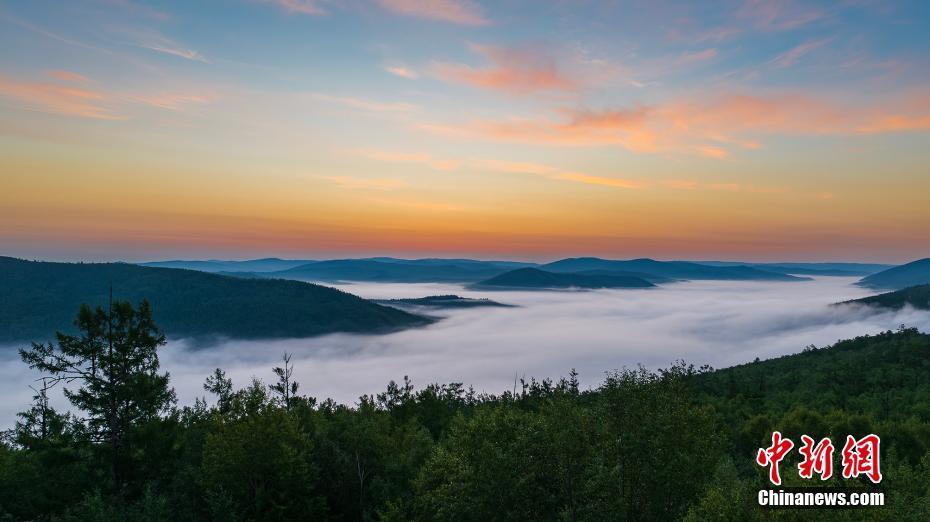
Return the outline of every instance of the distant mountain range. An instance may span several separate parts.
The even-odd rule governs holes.
[[[575,273],[594,270],[610,273],[635,273],[681,280],[756,280],[779,281],[797,281],[806,279],[782,273],[766,271],[742,265],[734,266],[714,266],[682,261],[658,261],[650,259],[638,259],[622,261],[602,259],[591,257],[565,259],[540,266],[539,268],[548,272]]]
[[[891,309],[899,309],[909,305],[915,308],[925,310],[930,310],[930,284],[925,285],[915,286],[895,291],[859,299],[848,301],[841,304],[848,304],[855,303]]]
[[[600,275],[576,273],[555,273],[533,268],[520,268],[474,284],[473,288],[516,289],[562,289],[571,288],[588,289],[611,288],[649,288],[656,286],[652,283],[639,277],[624,275]]]
[[[235,278],[201,271],[147,267],[121,263],[57,263],[28,261],[0,256],[0,342],[50,340],[56,330],[74,332],[72,324],[81,303],[106,306],[111,284],[114,299],[137,302],[146,297],[152,304],[156,323],[171,337],[206,336],[225,336],[239,338],[266,338],[305,337],[336,332],[375,333],[428,324],[432,320],[390,307],[386,307],[335,289],[298,281]]]
[[[803,276],[867,276],[866,281],[879,272],[897,268],[890,265],[863,263],[754,263],[723,261],[659,261],[651,259],[613,260],[590,257],[569,258],[545,264],[511,261],[491,261],[454,258],[403,259],[388,257],[372,257],[359,259],[313,260],[292,260],[273,258],[238,261],[213,260],[201,261],[161,261],[142,264],[148,266],[191,269],[249,278],[277,278],[327,282],[388,282],[407,283],[428,282],[451,283],[477,283],[518,268],[537,268],[547,272],[640,278],[654,284],[661,284],[682,280],[724,280],[797,281],[809,278]]]
[[[857,284],[867,288],[889,290],[897,290],[919,285],[930,284],[930,258],[925,258],[902,265],[891,268],[868,276],[859,281]]]
[[[851,277],[867,275],[885,270],[895,265],[860,263],[793,263],[789,262],[779,263],[754,263],[719,261],[699,261],[696,263],[712,266],[747,266],[767,271],[798,275],[831,276]]]

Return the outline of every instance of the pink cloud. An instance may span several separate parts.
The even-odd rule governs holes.
[[[15,100],[20,103],[22,108],[57,114],[96,119],[114,120],[123,118],[101,105],[105,97],[101,92],[47,83],[37,83],[23,82],[0,76],[0,96]]]
[[[433,169],[447,171],[457,169],[460,163],[458,161],[437,159],[426,153],[416,153],[398,152],[378,150],[364,150],[356,152],[361,156],[378,161],[393,163],[413,163],[425,165]]]
[[[181,111],[192,104],[206,104],[212,100],[208,97],[204,96],[186,95],[172,94],[170,95],[148,96],[135,96],[131,97],[132,101],[138,102],[158,108],[174,111]]]
[[[419,76],[415,71],[403,66],[384,66],[383,69],[389,73],[394,75],[400,77],[408,79],[415,79]]]
[[[51,70],[46,73],[51,77],[65,82],[74,83],[79,83],[81,84],[90,83],[90,81],[86,76],[73,72],[61,70]]]
[[[393,12],[402,15],[430,19],[463,25],[476,26],[486,25],[490,23],[478,5],[468,0],[377,0],[381,6]]]
[[[434,66],[434,74],[444,81],[463,84],[485,89],[506,91],[521,94],[542,91],[574,91],[578,86],[574,80],[559,70],[554,59],[538,48],[532,47],[509,48],[482,46],[473,46],[474,50],[485,56],[491,63],[489,67],[477,68],[462,64],[439,63]]]
[[[730,94],[707,100],[680,101],[632,109],[594,111],[590,110],[563,110],[561,119],[515,119],[494,121],[478,120],[459,127],[430,126],[427,130],[500,141],[555,145],[590,146],[620,146],[634,152],[696,154],[718,159],[727,158],[732,147],[751,150],[761,147],[759,138],[772,135],[844,135],[923,131],[930,129],[930,96],[913,96],[893,108],[844,106],[806,95],[753,96]]]

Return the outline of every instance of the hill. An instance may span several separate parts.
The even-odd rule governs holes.
[[[574,273],[553,273],[534,268],[522,268],[499,275],[475,284],[474,288],[527,289],[551,289],[574,288],[588,289],[609,288],[650,288],[656,285],[639,277],[618,275],[598,275]]]
[[[889,265],[869,263],[824,262],[810,263],[799,263],[791,262],[769,263],[736,262],[726,261],[700,261],[696,263],[712,266],[746,266],[766,271],[800,275],[831,276],[851,277],[856,276],[866,276],[895,266]]]
[[[930,284],[930,258],[925,258],[879,272],[868,276],[859,281],[857,284],[864,287],[878,289],[897,290],[913,286]]]
[[[337,332],[374,333],[427,324],[429,320],[394,308],[381,306],[336,289],[296,281],[237,278],[189,270],[146,267],[121,263],[66,263],[34,262],[0,256],[0,342],[46,340],[58,329],[71,324],[80,304],[105,305],[108,301],[108,287],[112,284],[114,299],[137,302],[146,297],[152,305],[156,322],[167,332],[178,337],[218,335],[239,338],[304,337]]]
[[[658,261],[650,259],[618,260],[608,260],[590,257],[570,258],[543,265],[538,268],[548,271],[563,273],[589,271],[593,270],[635,272],[675,279],[690,280],[759,280],[782,281],[798,281],[806,279],[782,273],[766,271],[746,266],[713,266],[681,261]]]
[[[288,260],[276,258],[259,259],[239,261],[219,260],[173,260],[138,263],[142,266],[165,268],[175,268],[195,270],[217,273],[224,272],[267,272],[284,270],[314,262],[310,260]]]
[[[267,273],[250,273],[254,276],[320,281],[357,281],[413,283],[418,282],[475,282],[495,276],[512,269],[510,265],[498,265],[493,262],[444,260],[412,261],[393,260],[389,261],[368,259],[348,259],[315,262],[286,270]]]
[[[917,309],[930,310],[930,284],[906,288],[904,289],[859,299],[844,302],[843,304],[855,303],[862,304],[884,308],[899,309],[909,305]]]
[[[455,295],[438,295],[419,298],[408,298],[377,300],[374,302],[388,306],[392,306],[404,308],[424,308],[447,309],[465,308],[488,307],[501,307],[510,308],[514,306],[487,299],[466,298]]]

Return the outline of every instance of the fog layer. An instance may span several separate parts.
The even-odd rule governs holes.
[[[911,309],[880,313],[859,306],[827,306],[834,302],[870,295],[869,291],[853,286],[853,278],[820,278],[807,282],[685,282],[647,290],[604,290],[584,292],[475,292],[453,285],[423,284],[345,284],[338,287],[366,298],[401,298],[453,293],[468,297],[485,297],[519,307],[448,310],[434,313],[445,318],[430,327],[377,336],[335,334],[318,338],[269,341],[228,341],[205,348],[184,340],[174,340],[161,350],[162,366],[170,372],[181,405],[203,395],[202,382],[215,367],[222,367],[239,387],[255,376],[269,383],[273,379],[271,370],[285,352],[292,353],[302,393],[352,404],[360,395],[382,391],[389,380],[409,375],[417,388],[431,382],[460,382],[494,394],[513,388],[514,376],[558,378],[576,367],[584,386],[597,386],[607,370],[640,364],[653,368],[665,366],[677,359],[720,367],[801,351],[807,345],[825,346],[841,339],[892,329],[902,324],[930,331],[930,313]],[[0,428],[12,425],[16,412],[27,408],[32,392],[27,387],[36,376],[18,360],[13,346],[0,350]],[[54,402],[66,406],[57,393]]]

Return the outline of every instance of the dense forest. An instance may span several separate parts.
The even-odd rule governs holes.
[[[930,284],[915,286],[854,300],[848,301],[841,304],[857,303],[884,308],[899,309],[908,306],[918,309],[926,310],[930,309]]]
[[[136,301],[146,298],[151,303],[155,321],[174,336],[220,336],[242,338],[304,337],[336,332],[375,333],[428,324],[431,320],[393,308],[379,305],[333,288],[303,282],[277,279],[243,279],[191,270],[145,267],[123,263],[70,263],[36,262],[0,256],[0,342],[21,341],[52,336],[56,328],[71,331],[71,319],[80,304],[103,305],[108,302],[108,288],[117,296]]]
[[[232,383],[220,368],[204,379],[205,398],[191,405],[177,405],[168,376],[158,367],[158,347],[165,342],[147,303],[116,302],[108,309],[81,307],[76,322],[77,335],[60,334],[55,342],[22,348],[23,363],[47,376],[0,447],[0,520],[663,520],[833,520],[930,520],[930,336],[908,328],[807,349],[798,354],[716,371],[680,363],[655,372],[640,368],[611,371],[596,389],[582,390],[573,371],[558,381],[520,381],[500,395],[480,394],[458,383],[415,388],[406,376],[351,406],[312,398],[313,382],[296,383],[288,355],[275,370],[278,382]],[[851,510],[763,510],[755,505],[756,490],[768,487],[766,472],[752,460],[775,428],[792,437],[878,433],[882,438],[882,491],[887,492],[886,507]],[[50,409],[45,388],[67,385],[74,415]],[[801,485],[794,455],[781,464],[787,485]],[[866,488],[870,482],[834,478],[827,485]]]

